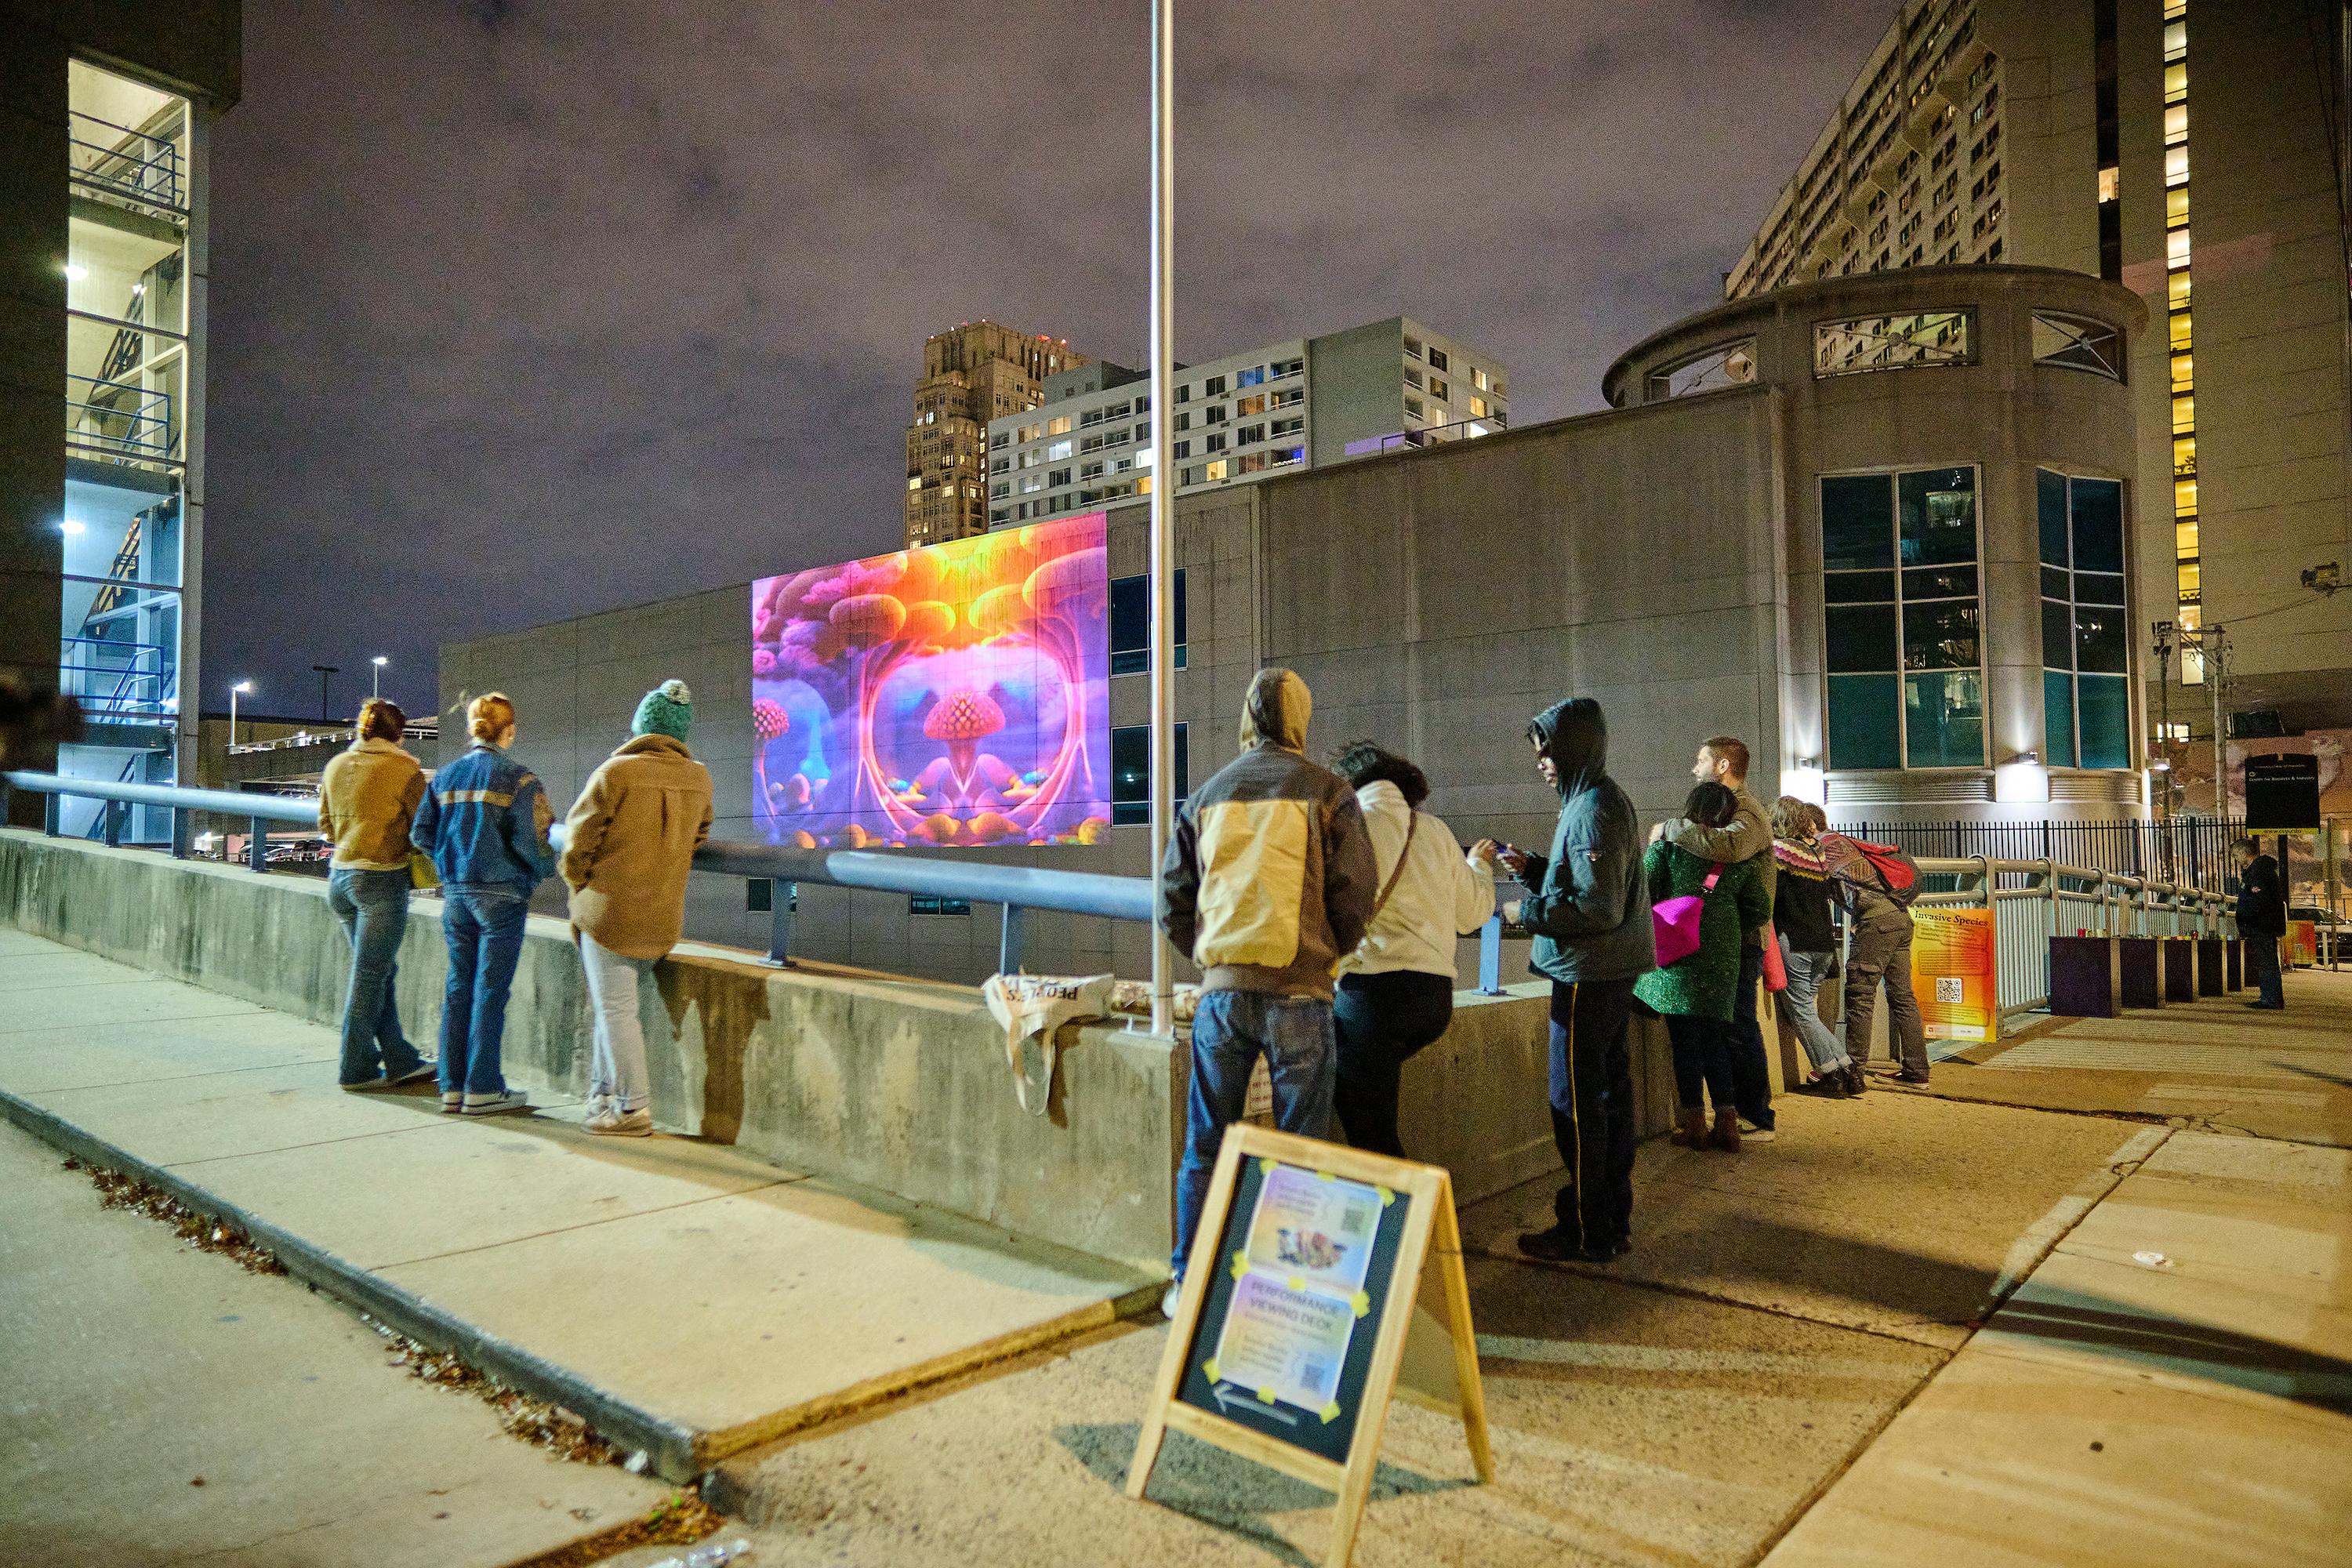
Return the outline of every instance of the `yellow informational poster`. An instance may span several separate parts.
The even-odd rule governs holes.
[[[2315,965],[2318,960],[2317,924],[2314,921],[2291,920],[2287,922],[2286,942],[2286,963],[2305,966]]]
[[[1928,1038],[1989,1043],[1998,1037],[1999,1012],[1994,910],[1989,908],[1919,905],[1911,909],[1915,928],[1912,953],[1913,985]]]

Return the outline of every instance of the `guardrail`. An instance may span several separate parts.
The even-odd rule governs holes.
[[[1924,876],[1955,879],[1958,888],[1920,894],[1918,904],[1988,908],[1994,911],[1997,990],[2002,1016],[2048,1005],[2050,937],[2062,934],[2128,935],[2229,935],[2234,899],[2201,889],[2041,859],[1977,858],[1920,858],[1916,861]]]
[[[789,964],[793,885],[802,883],[982,901],[1003,906],[999,965],[1001,973],[1019,972],[1025,910],[1037,909],[1147,923],[1154,918],[1152,886],[1149,879],[1045,869],[872,851],[805,849],[714,839],[695,856],[695,869],[771,883],[771,963]],[[5,821],[7,789],[47,795],[47,831],[57,833],[56,799],[68,795],[106,801],[103,838],[110,847],[121,847],[125,807],[140,804],[173,809],[174,854],[186,852],[183,813],[203,812],[247,819],[251,824],[246,859],[252,871],[267,874],[268,824],[317,827],[317,798],[124,783],[21,771],[0,773],[0,821]]]

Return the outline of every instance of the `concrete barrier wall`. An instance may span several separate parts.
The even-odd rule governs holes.
[[[1153,1264],[1169,1252],[1173,1166],[1183,1126],[1189,1054],[1123,1027],[1067,1027],[1048,1115],[1034,1119],[1017,1105],[1002,1033],[973,989],[811,964],[782,972],[734,951],[688,944],[661,965],[646,1010],[656,1121],[665,1128],[736,1144],[792,1169],[846,1178],[1098,1256]],[[0,830],[0,921],[166,976],[331,1026],[340,1019],[350,955],[320,881]],[[1548,987],[1529,984],[1496,998],[1463,992],[1450,1032],[1407,1064],[1401,1129],[1414,1156],[1448,1166],[1465,1205],[1558,1168],[1546,1102]],[[533,915],[508,1012],[504,1066],[517,1087],[576,1095],[586,1089],[589,1029],[584,984],[565,923]],[[428,1052],[436,1038],[446,969],[438,899],[418,897],[401,953],[397,987],[404,1026]],[[1636,1122],[1645,1137],[1670,1126],[1675,1098],[1663,1028],[1637,1020],[1633,1037]]]

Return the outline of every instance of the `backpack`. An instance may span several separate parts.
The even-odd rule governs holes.
[[[1920,874],[1914,859],[1898,846],[1864,841],[1839,834],[1822,834],[1821,840],[1831,873],[1850,882],[1871,886],[1906,910],[1913,905],[1920,890]]]

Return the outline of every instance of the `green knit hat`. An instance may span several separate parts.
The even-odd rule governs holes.
[[[672,678],[644,697],[635,710],[631,727],[633,735],[661,734],[685,742],[692,722],[691,692],[685,682]]]

